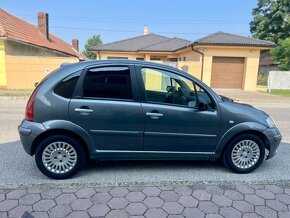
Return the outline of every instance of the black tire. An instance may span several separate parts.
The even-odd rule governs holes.
[[[223,153],[223,162],[226,167],[234,172],[239,173],[246,174],[244,173],[249,173],[253,171],[259,167],[265,158],[265,147],[263,142],[258,136],[251,134],[242,134],[244,135],[240,135],[230,141],[226,147]],[[255,163],[255,164],[250,167],[246,168],[241,168],[236,166],[232,158],[232,152],[236,144],[244,140],[250,140],[256,143],[258,146],[260,150],[260,155],[258,159]]]
[[[74,139],[70,137],[62,135],[54,135],[48,137],[41,141],[36,150],[35,157],[36,164],[39,170],[45,175],[51,178],[56,179],[67,179],[71,177],[77,173],[84,165],[85,161],[85,153],[80,143]],[[47,146],[54,142],[63,142],[67,143],[73,147],[75,151],[77,158],[75,159],[77,159],[74,165],[68,172],[60,173],[55,173],[51,171],[46,168],[43,162],[42,157],[43,152]]]

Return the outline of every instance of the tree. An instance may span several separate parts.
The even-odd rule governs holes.
[[[281,70],[290,70],[290,37],[284,40],[280,40],[277,46],[270,51],[271,55],[275,61],[276,60],[279,63],[278,68]]]
[[[96,59],[96,54],[95,54],[89,50],[90,48],[94,46],[101,45],[102,43],[102,41],[100,35],[95,35],[91,37],[87,40],[87,41],[85,45],[85,48],[83,52],[82,53],[90,59]]]
[[[278,44],[279,39],[285,39],[290,37],[290,0],[258,0],[257,7],[253,9],[252,13],[253,17],[253,21],[250,22],[250,30],[253,36],[257,38],[271,41]]]

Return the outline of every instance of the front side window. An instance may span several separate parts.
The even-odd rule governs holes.
[[[163,70],[147,68],[142,68],[142,71],[141,71],[145,89],[147,101],[152,102],[170,104],[177,105],[181,105],[191,107],[195,107],[198,101],[198,98],[203,98],[209,105],[209,109],[213,105],[212,101],[208,94],[201,87],[197,86],[190,80],[186,78],[176,74]]]
[[[83,96],[91,98],[98,98],[121,99],[133,99],[133,96],[131,82],[130,71],[128,67],[104,67],[100,68],[96,68],[88,70],[84,79],[83,88]]]

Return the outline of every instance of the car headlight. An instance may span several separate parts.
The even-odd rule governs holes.
[[[269,116],[266,120],[267,123],[270,128],[276,128],[276,125],[273,119]]]

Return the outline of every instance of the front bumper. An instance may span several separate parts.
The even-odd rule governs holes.
[[[32,155],[33,155],[32,145],[36,138],[41,134],[46,131],[45,127],[40,123],[33,122],[25,120],[23,120],[20,125],[19,124],[18,130],[20,137],[21,142],[24,149],[27,154]]]
[[[282,135],[281,134],[277,128],[267,128],[264,132],[264,133],[267,138],[269,142],[269,153],[267,157],[267,159],[269,159],[273,157],[276,153],[282,139]]]

